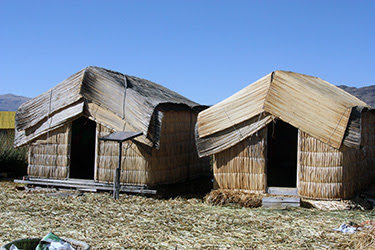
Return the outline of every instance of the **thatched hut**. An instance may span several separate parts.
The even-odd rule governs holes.
[[[209,171],[209,163],[206,159],[199,159],[194,142],[194,128],[198,112],[204,108],[198,104],[170,90],[152,82],[142,79],[97,67],[88,67],[73,75],[46,92],[21,105],[16,114],[15,146],[29,145],[29,154],[28,177],[55,179],[70,179],[75,178],[93,180],[104,183],[111,183],[118,163],[118,143],[97,139],[117,131],[124,131],[143,132],[142,136],[123,143],[122,158],[121,183],[129,185],[142,185],[153,186],[178,182],[204,174]]]
[[[375,172],[375,112],[367,104],[330,83],[315,77],[284,71],[276,71],[271,73],[219,103],[199,113],[196,131],[197,148],[200,156],[213,155],[213,165],[215,189],[241,190],[246,192],[263,193],[273,187],[285,187],[296,188],[300,197],[319,199],[339,199],[351,197],[355,192],[363,188],[373,180]]]

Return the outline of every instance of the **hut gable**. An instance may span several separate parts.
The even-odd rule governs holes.
[[[287,71],[274,71],[223,101],[199,113],[197,127],[197,145],[200,156],[206,156],[220,152],[247,138],[264,127],[274,119],[278,118],[286,122],[337,149],[345,142],[344,134],[360,134],[359,130],[354,125],[348,127],[348,122],[351,116],[353,107],[360,106],[369,107],[366,103],[335,86],[319,78]],[[360,146],[360,140],[353,141],[354,135],[350,141],[350,146]],[[228,135],[236,133],[236,138],[228,142]],[[348,132],[347,128],[354,130]]]
[[[146,80],[97,67],[90,66],[78,72],[44,93],[21,105],[16,114],[16,129],[15,146],[22,146],[43,135],[58,128],[84,114],[99,123],[115,131],[124,130],[142,131],[145,136],[137,139],[150,146],[159,145],[160,123],[163,116],[158,113],[160,109],[175,106],[185,109],[191,109],[199,106],[198,104],[160,85]]]

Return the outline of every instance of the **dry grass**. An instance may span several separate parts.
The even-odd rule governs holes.
[[[350,248],[353,249],[375,249],[375,228],[372,228],[370,229],[359,233],[354,240],[349,243]]]
[[[347,249],[363,246],[368,243],[373,244],[374,232],[364,231],[350,235],[338,233],[332,230],[349,221],[358,223],[374,218],[375,211],[332,211],[328,212],[303,208],[283,210],[270,210],[259,208],[242,208],[236,205],[214,206],[205,203],[200,199],[189,198],[159,199],[138,196],[121,194],[119,200],[114,201],[109,193],[86,193],[80,196],[48,196],[43,192],[33,192],[17,191],[14,184],[10,182],[0,182],[0,218],[1,224],[0,245],[15,239],[30,237],[40,237],[51,231],[60,236],[84,241],[88,243],[95,249],[145,248],[150,249],[197,249],[201,248],[216,249],[285,249],[338,248]]]
[[[205,197],[205,201],[210,204],[215,205],[237,204],[241,206],[242,207],[247,207],[254,208],[262,206],[262,198],[263,196],[261,195],[246,193],[238,191],[226,190],[213,190]]]

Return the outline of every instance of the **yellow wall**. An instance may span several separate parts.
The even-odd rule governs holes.
[[[14,129],[15,127],[15,111],[0,111],[0,129]]]

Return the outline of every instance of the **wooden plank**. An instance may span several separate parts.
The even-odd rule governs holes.
[[[274,196],[271,196],[267,197],[263,197],[262,201],[269,203],[274,202],[292,203],[300,202],[301,197],[290,197]]]
[[[45,180],[33,178],[33,180],[14,180],[15,184],[16,183],[31,185],[50,186],[67,188],[84,189],[88,190],[89,189],[104,191],[113,191],[113,184],[97,183],[89,180],[69,181],[60,180],[44,179]],[[130,193],[149,194],[157,194],[157,190],[148,188],[144,186],[133,186],[121,185],[120,192]]]
[[[93,180],[83,179],[70,178],[65,180],[63,179],[54,179],[40,178],[36,178],[30,177],[26,179],[30,181],[40,181],[52,184],[53,183],[65,183],[69,184],[86,185],[105,186],[111,186],[114,184],[110,183],[103,183],[97,182]],[[145,185],[137,185],[137,187],[148,187]]]
[[[78,184],[84,184],[103,185],[107,185],[109,184],[96,182],[94,180],[82,179],[70,178],[65,180],[63,179],[57,179],[39,178],[30,177],[26,179],[30,181],[39,181],[51,183],[61,183]]]
[[[267,189],[267,193],[275,195],[287,195],[298,196],[298,189],[296,188],[278,187],[268,187]]]
[[[157,194],[157,190],[147,189],[140,188],[136,189],[134,187],[126,186],[121,186],[121,187],[120,191],[123,192],[127,193],[131,193],[148,194]]]
[[[262,200],[262,207],[267,208],[280,209],[284,209],[290,207],[300,207],[300,200],[302,200],[298,197],[263,197]]]
[[[96,192],[99,190],[92,188],[77,188],[78,191],[87,192]]]

